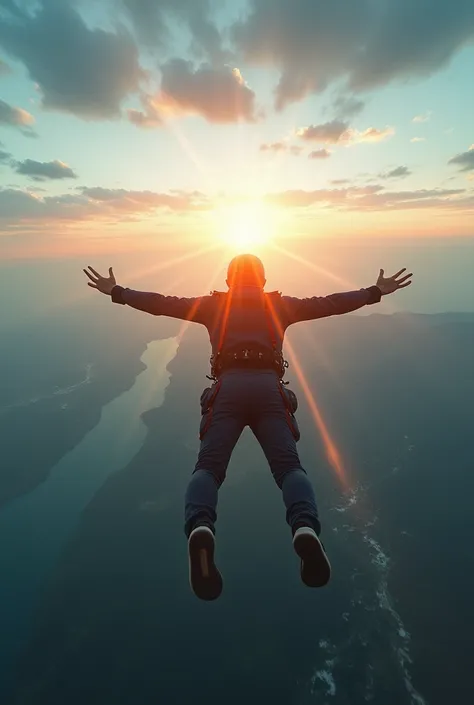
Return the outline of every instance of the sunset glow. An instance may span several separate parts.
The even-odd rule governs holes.
[[[231,252],[260,251],[264,245],[270,242],[276,231],[277,212],[260,200],[249,200],[241,202],[218,205],[213,214],[214,225],[217,238],[227,246]]]

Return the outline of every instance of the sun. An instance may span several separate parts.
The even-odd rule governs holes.
[[[250,252],[260,249],[275,236],[275,214],[271,207],[259,200],[249,200],[232,203],[225,203],[217,207],[214,212],[217,237],[227,245],[232,251],[239,252],[243,251]]]

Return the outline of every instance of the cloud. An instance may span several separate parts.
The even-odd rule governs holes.
[[[136,35],[141,43],[145,45],[148,49],[163,52],[172,45],[174,37],[170,29],[170,23],[177,22],[182,27],[188,29],[192,39],[192,48],[195,54],[207,58],[212,62],[223,64],[230,59],[230,52],[224,49],[222,37],[211,16],[213,5],[211,0],[115,0],[115,5],[120,9],[125,8],[126,12],[131,20]]]
[[[43,108],[65,111],[83,118],[96,119],[107,119],[119,117],[121,101],[128,95],[137,91],[141,80],[145,75],[139,64],[137,47],[125,29],[121,28],[114,33],[98,29],[90,29],[68,1],[62,0],[44,0],[35,14],[28,13],[12,2],[6,4],[7,13],[0,25],[0,44],[9,54],[22,61],[28,70],[31,79],[37,83],[42,95]]]
[[[340,141],[342,137],[349,130],[349,123],[338,120],[331,120],[333,121],[317,125],[312,125],[302,128],[297,131],[297,136],[303,140],[330,144],[334,144]]]
[[[350,200],[373,194],[384,189],[379,185],[373,185],[362,187],[350,187],[339,189],[320,189],[311,191],[299,190],[289,190],[282,192],[268,195],[267,200],[280,206],[291,207],[309,207],[315,205],[339,205],[346,203]]]
[[[474,195],[462,189],[426,189],[396,192],[385,191],[382,185],[373,185],[362,187],[351,187],[335,189],[322,189],[311,191],[296,190],[277,193],[268,195],[266,199],[277,206],[292,208],[309,208],[314,206],[347,211],[368,211],[422,209],[444,209],[466,211],[474,211]]]
[[[379,178],[387,179],[396,178],[403,178],[409,176],[412,172],[405,166],[399,166],[389,171],[379,174]]]
[[[308,156],[309,159],[314,160],[319,160],[328,158],[331,156],[331,152],[324,148],[323,148],[311,152]]]
[[[286,151],[288,147],[284,142],[275,142],[273,143],[264,143],[260,145],[260,151],[265,152],[279,152]]]
[[[280,72],[275,99],[277,109],[282,109],[291,102],[300,100],[310,93],[321,92],[334,80],[344,80],[353,92],[369,90],[395,81],[428,77],[449,63],[453,56],[474,38],[474,5],[471,0],[427,0],[415,3],[411,0],[387,0],[377,4],[369,0],[336,0],[329,2],[314,0],[298,0],[295,4],[284,0],[249,0],[249,12],[232,27],[231,36],[248,64],[276,67]]]
[[[333,108],[338,119],[342,119],[352,117],[360,113],[364,109],[365,105],[364,101],[352,95],[338,95],[333,102]]]
[[[424,123],[430,120],[432,113],[431,111],[427,111],[426,113],[415,116],[412,120],[413,123]]]
[[[95,203],[104,205],[108,208],[116,211],[139,212],[150,212],[160,209],[167,209],[178,212],[183,211],[194,211],[208,209],[208,199],[199,192],[176,191],[169,193],[162,193],[150,191],[134,191],[123,189],[109,189],[101,187],[87,187],[80,190],[84,197]]]
[[[383,141],[389,138],[395,134],[394,128],[388,127],[382,130],[371,127],[361,132],[354,130],[350,130],[348,136],[348,141],[352,143],[352,144],[364,142],[371,143],[375,143]]]
[[[14,163],[14,168],[17,173],[29,176],[36,181],[44,181],[49,179],[53,180],[71,178],[77,178],[76,173],[66,164],[60,161],[56,160],[48,162],[41,162],[29,159],[23,161]]]
[[[409,141],[412,143],[417,143],[426,141],[426,138],[422,137],[414,137]]]
[[[260,151],[265,152],[271,152],[276,153],[283,152],[287,152],[295,156],[299,156],[302,151],[302,147],[295,145],[289,145],[281,140],[280,142],[264,143],[260,145]]]
[[[21,108],[11,106],[0,98],[0,125],[10,126],[18,129],[25,134],[35,133],[33,132],[32,127],[35,121],[34,117],[27,111]]]
[[[453,164],[457,165],[461,167],[460,171],[470,171],[474,169],[474,143],[467,151],[459,154],[449,160],[448,164]]]
[[[9,162],[9,161],[12,156],[11,154],[3,149],[5,145],[0,141],[0,163]]]
[[[10,73],[11,73],[11,69],[9,65],[1,59],[0,60],[0,76],[6,75]]]
[[[161,126],[163,124],[161,119],[158,117],[154,117],[146,112],[141,111],[134,109],[128,109],[127,113],[129,121],[137,127],[144,129],[154,129]]]
[[[350,127],[348,123],[338,120],[333,121],[317,125],[311,125],[297,130],[296,134],[301,140],[316,142],[326,144],[343,144],[347,146],[365,142],[369,143],[380,142],[392,136],[396,133],[392,127],[388,127],[382,130],[372,127],[368,128],[362,132]]]
[[[249,88],[238,69],[225,66],[217,68],[205,64],[195,69],[192,63],[181,59],[173,59],[162,67],[162,80],[160,93],[153,101],[153,106],[158,113],[175,115],[196,114],[213,123],[255,122],[261,116],[257,113],[255,92]]]
[[[148,95],[141,95],[141,101],[144,107],[144,111],[133,109],[128,109],[127,114],[129,121],[137,127],[144,129],[155,129],[164,125],[164,123],[158,107],[154,103],[153,97]]]
[[[67,223],[89,220],[112,222],[134,216],[150,216],[161,210],[177,212],[200,211],[210,208],[210,201],[203,194],[196,192],[182,192],[162,193],[147,191],[130,191],[123,189],[108,189],[100,187],[80,188],[78,192],[56,196],[44,196],[31,191],[11,188],[0,188],[0,224],[20,224],[26,222],[59,221]]]

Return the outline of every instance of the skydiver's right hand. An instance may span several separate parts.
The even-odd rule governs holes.
[[[112,267],[109,268],[109,277],[104,277],[97,272],[97,271],[90,266],[87,268],[91,270],[92,274],[84,268],[83,271],[91,281],[87,283],[91,288],[95,288],[103,294],[110,295],[114,286],[116,285],[116,280],[113,271]]]
[[[407,270],[403,268],[394,275],[390,277],[384,277],[384,269],[380,269],[380,273],[376,285],[380,289],[382,296],[387,295],[395,292],[410,285],[412,282],[411,278],[414,274],[410,273],[400,278],[397,278]]]

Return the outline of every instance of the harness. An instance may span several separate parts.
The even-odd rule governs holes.
[[[264,302],[264,309],[265,319],[272,347],[272,352],[254,345],[253,347],[239,346],[229,351],[223,352],[228,322],[228,310],[224,314],[224,320],[217,352],[211,355],[210,361],[211,369],[211,376],[207,375],[210,380],[217,381],[222,372],[230,368],[251,369],[275,369],[281,382],[289,363],[284,359],[282,351],[278,351],[275,330],[271,320],[267,301],[265,297]],[[212,296],[230,296],[220,292],[214,291]]]

